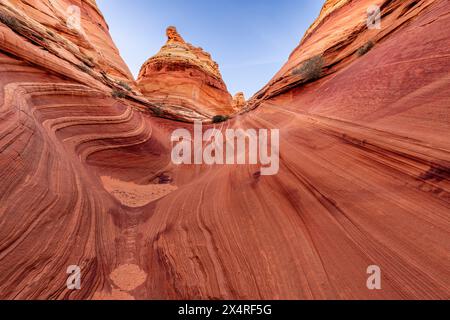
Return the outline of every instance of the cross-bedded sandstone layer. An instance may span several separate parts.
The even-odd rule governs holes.
[[[132,94],[123,100],[110,97],[115,80],[105,81],[94,73],[79,72],[73,65],[82,61],[65,47],[54,51],[44,50],[32,31],[43,32],[42,25],[21,17],[35,6],[22,6],[25,1],[3,1],[0,6],[22,22],[16,31],[2,21],[0,30],[0,297],[6,299],[219,299],[448,299],[450,295],[449,272],[450,226],[449,143],[450,67],[450,1],[387,1],[382,4],[385,26],[371,38],[359,24],[364,20],[366,0],[353,1],[328,1],[324,12],[279,74],[283,80],[271,82],[261,93],[254,110],[215,126],[219,129],[280,128],[280,174],[261,177],[258,166],[175,166],[170,160],[170,134],[181,126],[191,131],[193,126],[159,118],[143,111],[151,104]],[[323,48],[326,43],[324,70],[319,79],[305,83],[288,73]],[[69,265],[80,265],[82,274],[81,290],[66,289],[67,269]],[[367,290],[367,266],[378,265],[382,271],[382,290]],[[355,55],[356,50],[373,38],[376,45],[363,55]],[[91,8],[94,2],[73,2]],[[63,36],[54,30],[55,37]]]

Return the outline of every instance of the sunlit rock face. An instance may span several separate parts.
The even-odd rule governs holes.
[[[232,103],[232,98],[221,76],[217,62],[213,61],[209,53],[186,42],[177,31],[175,27],[168,27],[167,32],[167,42],[156,55],[151,58],[143,65],[137,81],[139,88],[145,97],[153,102],[161,104],[163,109],[168,106],[172,106],[194,110],[199,113],[209,117],[216,115],[228,115],[233,112]]]
[[[311,92],[308,96],[312,100],[319,97],[314,103],[303,104],[303,108],[312,109],[316,112],[325,112],[329,115],[356,120],[361,117],[376,118],[376,114],[368,115],[376,110],[378,115],[385,109],[386,103],[393,102],[401,96],[411,94],[420,86],[424,86],[444,71],[446,66],[439,68],[436,61],[444,60],[442,40],[445,36],[443,30],[430,29],[438,23],[430,25],[421,25],[416,21],[421,20],[425,21],[429,16],[438,15],[436,8],[447,6],[445,1],[433,0],[410,1],[370,0],[347,1],[343,0],[328,0],[316,22],[308,30],[285,64],[266,86],[251,98],[248,104],[249,108],[256,107],[263,101],[284,93],[295,94],[304,89],[303,83],[311,82],[306,75],[298,72],[307,60],[318,56],[322,58],[319,81],[327,84],[319,88],[324,91]],[[381,27],[372,29],[367,26],[369,8],[375,5],[381,9]],[[371,51],[361,55],[359,50],[369,44],[372,46]],[[424,122],[428,116],[415,114],[415,121]],[[417,57],[430,58],[421,62],[413,62]],[[403,81],[397,80],[395,86],[391,82],[401,77]],[[423,31],[428,28],[431,34],[427,35]],[[431,55],[436,55],[436,60],[431,59]],[[392,123],[394,115],[388,120]],[[442,118],[433,120],[441,122]],[[409,68],[408,72],[402,68]],[[345,78],[339,78],[345,74]]]

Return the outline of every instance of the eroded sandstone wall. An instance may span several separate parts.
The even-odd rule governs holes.
[[[150,58],[142,67],[137,81],[140,89],[144,96],[154,103],[159,103],[163,109],[169,106],[176,106],[194,110],[211,118],[216,115],[229,115],[234,111],[232,107],[232,98],[221,76],[218,64],[212,60],[211,55],[203,50],[188,43],[180,36],[175,27],[168,27],[167,32],[168,41],[156,55]]]

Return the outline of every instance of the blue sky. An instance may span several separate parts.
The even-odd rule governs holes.
[[[170,25],[174,25],[185,40],[208,51],[219,64],[221,72],[229,90],[233,94],[242,90],[248,98],[265,85],[275,74],[287,60],[289,55],[299,43],[304,33],[318,15],[324,1],[320,0],[151,0],[132,0],[128,1],[112,0],[96,0],[110,27],[110,32],[124,59],[136,77],[142,64],[150,57],[157,53],[166,40],[165,29]]]

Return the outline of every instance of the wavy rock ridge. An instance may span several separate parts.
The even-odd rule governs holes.
[[[251,102],[252,111],[215,126],[219,129],[280,128],[280,173],[274,176],[258,176],[259,166],[174,166],[170,159],[170,134],[177,128],[192,130],[192,125],[157,118],[145,111],[154,105],[133,88],[126,99],[113,99],[110,91],[127,78],[120,59],[114,57],[114,76],[102,77],[99,62],[88,74],[75,66],[82,62],[75,39],[66,46],[58,27],[54,31],[55,43],[44,37],[44,26],[28,16],[48,9],[47,2],[3,1],[0,5],[0,14],[20,19],[20,27],[2,17],[0,33],[0,299],[394,299],[449,299],[450,200],[449,89],[450,55],[450,3],[446,1],[381,1],[384,27],[369,34],[362,26],[368,1],[327,1],[326,14],[312,27],[283,69]],[[290,73],[318,52],[325,60],[320,78],[305,83],[301,73]],[[378,265],[382,271],[382,290],[367,290],[367,266]],[[81,290],[67,290],[67,266],[79,265],[82,273]],[[96,20],[101,18],[92,1],[66,1],[87,9]],[[355,52],[371,38],[376,45],[361,57]],[[182,109],[180,119],[202,117]]]

